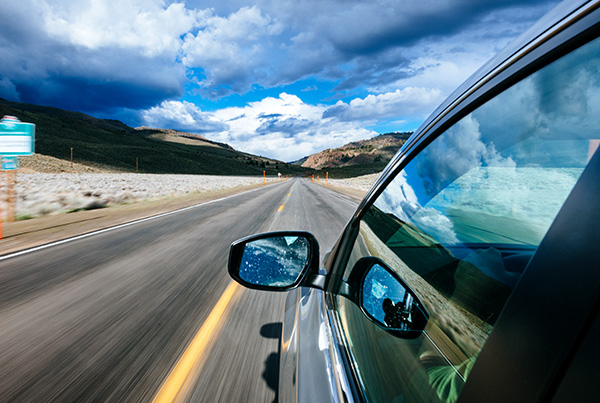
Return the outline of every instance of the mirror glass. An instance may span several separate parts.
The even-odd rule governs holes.
[[[421,332],[427,321],[427,315],[421,307],[419,302],[403,284],[385,268],[378,264],[374,264],[369,270],[366,275],[362,285],[362,308],[367,314],[381,326],[389,330],[394,330],[400,332]]]
[[[245,247],[239,270],[239,275],[241,279],[249,283],[263,286],[282,287],[290,286],[298,280],[309,260],[309,242],[306,238],[298,236],[277,236],[248,242]]]

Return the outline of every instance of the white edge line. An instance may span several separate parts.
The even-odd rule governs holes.
[[[231,198],[264,189],[264,187],[258,187],[260,188],[253,189],[221,198],[194,205],[145,218],[94,231],[84,234],[38,246],[16,252],[10,253],[6,255],[0,256],[0,261],[23,255],[29,253],[74,241],[118,229],[159,218],[199,207],[218,202]],[[280,183],[265,185],[269,187]]]

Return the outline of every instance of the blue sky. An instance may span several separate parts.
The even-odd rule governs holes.
[[[319,151],[386,132],[414,130],[464,79],[556,5],[558,1],[474,0],[334,0],[194,1],[176,2],[156,0],[5,0],[0,10],[0,98],[79,111],[101,118],[118,119],[129,125],[177,129],[201,134],[210,139],[230,144],[238,150],[290,161]]]

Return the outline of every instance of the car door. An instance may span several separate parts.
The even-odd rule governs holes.
[[[574,324],[574,328],[562,326],[554,347],[548,347],[551,366],[538,375],[527,372],[540,366],[530,364],[537,359],[523,350],[528,346],[540,357],[541,330],[519,322],[543,309],[532,298],[543,299],[545,320],[549,313],[577,309],[565,289],[553,299],[548,290],[560,290],[560,279],[568,278],[569,265],[546,273],[540,262],[561,258],[545,248],[545,239],[561,211],[567,202],[584,190],[572,190],[582,181],[597,180],[597,166],[587,167],[598,158],[600,139],[600,39],[586,40],[546,66],[529,72],[515,71],[516,83],[490,96],[480,95],[465,112],[461,112],[407,150],[372,197],[362,206],[337,250],[328,302],[335,317],[336,332],[347,353],[348,364],[364,400],[378,402],[442,402],[495,400],[502,401],[530,401],[544,398],[546,383],[552,381],[581,325],[589,311],[570,317],[556,317],[553,325]],[[396,272],[416,294],[428,310],[430,320],[421,336],[409,339],[394,336],[365,316],[359,307],[342,296],[341,287],[348,282],[357,263],[364,257],[376,257]],[[555,242],[573,242],[578,236],[571,226],[567,233],[550,232]],[[580,269],[585,270],[598,261],[583,260]],[[593,289],[597,289],[597,276],[588,279]],[[502,380],[509,380],[512,384],[502,389]],[[486,384],[490,385],[493,396],[486,395]],[[578,303],[590,302],[587,293]],[[509,376],[500,371],[514,371]]]

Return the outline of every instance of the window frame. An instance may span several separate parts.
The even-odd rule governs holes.
[[[325,300],[334,338],[338,341],[344,356],[342,360],[346,371],[353,379],[360,396],[354,396],[359,400],[367,400],[340,321],[335,297],[342,283],[343,274],[359,230],[360,222],[365,213],[384,190],[414,157],[458,121],[503,91],[551,63],[600,36],[600,2],[581,1],[574,4],[566,2],[559,5],[530,30],[472,76],[435,111],[413,135],[391,161],[362,201],[331,252],[326,264],[328,277]],[[485,393],[486,400],[490,398],[487,388],[477,390],[477,386],[485,377],[485,368],[494,368],[493,350],[497,342],[491,343],[491,335],[480,356],[463,389],[458,401],[477,401],[483,396],[476,393]],[[580,185],[583,175],[569,197],[555,220],[567,214],[573,200],[588,192]],[[600,168],[587,167],[584,173],[587,177],[595,175],[600,178]],[[537,390],[547,386],[539,383],[527,385],[528,390]],[[525,296],[528,291],[519,284],[514,290]],[[505,314],[502,312],[492,334],[503,332],[496,330]],[[600,160],[600,149],[592,160]],[[553,235],[556,231],[554,222],[551,228]],[[521,398],[513,401],[532,401]],[[507,306],[514,299],[510,296]],[[511,401],[504,398],[497,401]],[[545,239],[540,246],[545,245]]]

